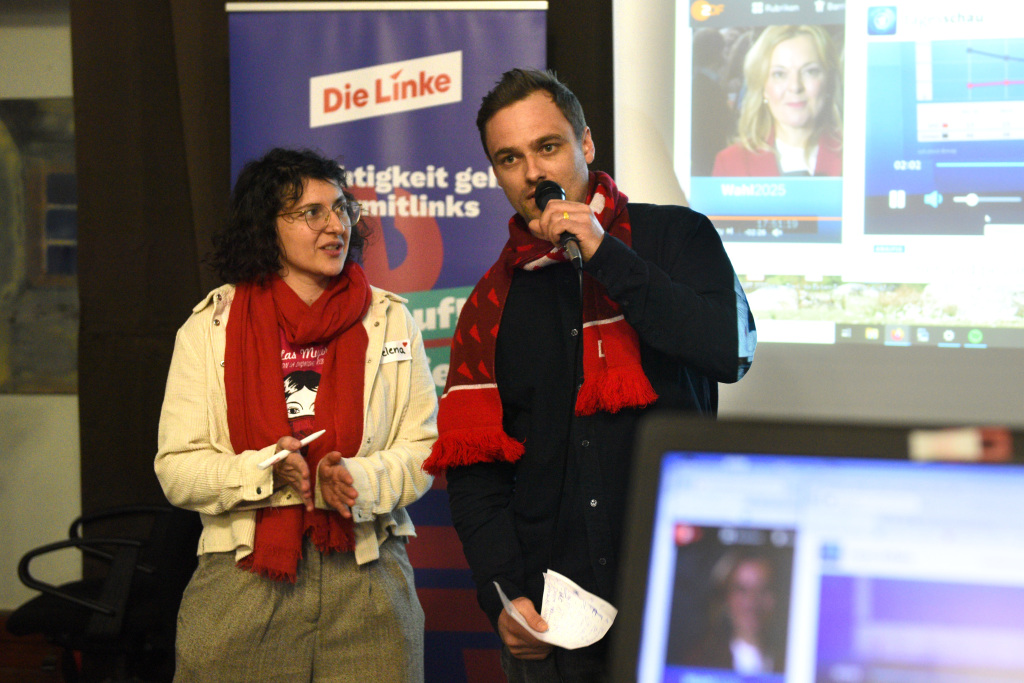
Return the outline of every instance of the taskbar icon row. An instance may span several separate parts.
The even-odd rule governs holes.
[[[925,346],[943,348],[1024,348],[1024,329],[1014,329],[973,326],[918,325],[910,324],[848,324],[836,323],[835,343],[874,344],[888,346]]]

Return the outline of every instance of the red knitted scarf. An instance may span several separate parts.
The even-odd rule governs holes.
[[[510,237],[498,259],[477,284],[461,312],[452,343],[448,379],[439,407],[438,422],[439,436],[423,469],[435,476],[448,468],[487,461],[516,462],[524,452],[524,446],[503,432],[501,402],[495,379],[495,346],[500,322],[515,268],[531,270],[567,260],[563,250],[533,236],[518,213],[509,222]],[[588,274],[583,273],[583,359],[584,381],[575,405],[575,415],[590,415],[599,411],[616,412],[625,407],[643,407],[658,398],[641,367],[638,337],[604,287]],[[588,203],[607,233],[631,246],[631,229],[627,208],[627,197],[620,193],[608,174],[591,172]]]
[[[313,483],[321,458],[333,450],[348,458],[358,451],[362,437],[365,358],[369,338],[361,322],[369,307],[372,292],[360,265],[349,262],[312,306],[307,306],[285,282],[275,275],[267,287],[244,283],[237,286],[226,328],[225,379],[229,433],[235,452],[263,448],[291,432],[287,416],[282,372],[280,330],[292,345],[327,344],[327,351],[315,404],[314,429],[326,429],[327,433],[309,446],[306,458]],[[351,550],[354,546],[351,521],[333,510],[314,510],[311,514],[302,505],[260,508],[257,512],[254,551],[238,564],[271,579],[295,581],[302,550],[302,539],[307,533],[322,552]]]

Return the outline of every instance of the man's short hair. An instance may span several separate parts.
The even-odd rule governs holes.
[[[586,127],[583,109],[574,93],[558,79],[552,70],[516,69],[504,72],[494,88],[483,97],[477,118],[477,124],[485,154],[490,158],[485,132],[486,125],[496,113],[502,109],[526,98],[538,90],[547,91],[552,97],[556,105],[570,124],[577,139],[582,140]]]

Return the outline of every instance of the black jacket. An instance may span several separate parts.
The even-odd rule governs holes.
[[[717,382],[737,382],[751,363],[756,335],[746,300],[716,231],[706,217],[685,207],[630,204],[628,208],[632,229],[632,249],[608,234],[584,269],[607,289],[641,339],[641,364],[659,398],[652,407],[576,417],[573,410],[577,389],[582,383],[580,301],[578,275],[569,263],[515,273],[498,332],[495,369],[506,433],[525,444],[525,453],[517,463],[481,463],[447,470],[447,485],[453,521],[476,581],[480,605],[494,624],[502,607],[492,582],[497,581],[509,599],[527,595],[540,613],[544,570],[551,568],[614,603],[617,560],[630,473],[633,436],[638,418],[649,409],[683,409],[713,417],[717,410]]]

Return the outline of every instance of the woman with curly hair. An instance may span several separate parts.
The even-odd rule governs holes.
[[[841,142],[842,138],[842,89],[840,60],[832,39],[822,27],[811,25],[779,25],[766,28],[752,46],[744,62],[745,90],[741,105],[736,142],[716,155],[712,176],[839,176],[842,172]]]
[[[209,293],[178,332],[160,420],[156,473],[171,504],[200,512],[204,527],[199,546],[200,563],[181,601],[176,644],[176,681],[422,681],[424,614],[416,596],[404,541],[415,532],[406,508],[432,485],[421,467],[436,437],[436,396],[420,333],[400,297],[370,286],[359,262],[366,237],[359,206],[347,192],[344,171],[336,162],[306,150],[275,149],[244,166],[233,189],[229,224],[215,239],[211,262],[226,284]],[[323,429],[325,433],[304,448],[299,439]],[[285,404],[304,388],[300,406]]]

